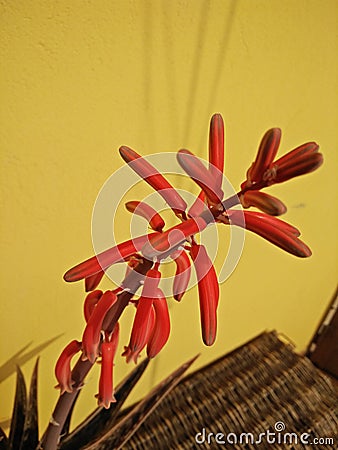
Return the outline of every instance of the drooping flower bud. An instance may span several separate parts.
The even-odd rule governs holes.
[[[113,380],[113,373],[114,359],[116,352],[118,344],[119,336],[119,323],[116,323],[115,327],[109,340],[102,343],[101,348],[101,353],[102,357],[99,384],[99,392],[96,396],[98,400],[98,405],[103,407],[107,409],[110,407],[110,404],[116,402],[114,395]]]
[[[58,382],[57,388],[60,388],[60,393],[61,395],[65,392],[71,393],[73,390],[73,386],[74,382],[71,377],[71,365],[70,367],[71,360],[81,349],[81,342],[73,340],[65,347],[57,361],[55,368],[55,375]]]
[[[198,282],[199,300],[203,343],[208,346],[212,345],[215,341],[217,329],[217,309],[219,297],[219,286],[216,272],[204,246],[195,244],[191,248],[190,253],[193,260]]]
[[[99,355],[99,348],[102,326],[103,321],[107,313],[112,306],[116,302],[117,298],[116,294],[111,291],[106,291],[102,296],[93,311],[89,318],[88,322],[84,331],[82,340],[84,356],[93,364]]]
[[[84,315],[86,322],[87,324],[89,320],[96,305],[99,301],[102,296],[103,292],[100,290],[96,290],[91,292],[86,296],[84,303]]]
[[[249,187],[253,184],[261,181],[267,169],[269,169],[277,153],[279,147],[281,136],[281,130],[278,128],[272,128],[266,132],[261,141],[255,161],[249,169],[247,175],[247,182]]]
[[[153,305],[155,312],[155,319],[152,332],[147,345],[147,354],[149,358],[153,358],[159,353],[166,343],[169,337],[170,333],[170,320],[167,302],[162,291],[158,288],[156,293],[156,297],[153,299]]]
[[[245,228],[259,235],[287,252],[299,257],[309,257],[312,253],[308,246],[298,238],[299,232],[297,229],[275,217],[270,216],[260,213],[246,211],[244,212],[245,224]],[[227,212],[229,216],[230,223],[236,225],[243,227],[242,213],[240,211],[228,210]]]
[[[190,260],[185,250],[177,251],[170,255],[174,261],[176,265],[176,270],[174,278],[173,287],[173,296],[175,300],[180,301],[182,298],[187,288],[190,279],[191,273],[191,265]]]

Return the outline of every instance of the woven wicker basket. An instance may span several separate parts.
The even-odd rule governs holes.
[[[338,447],[328,441],[324,444],[310,446],[300,442],[300,435],[308,432],[310,436],[303,435],[303,439],[313,442],[315,438],[334,438],[336,443],[338,418],[337,395],[335,382],[313,366],[310,360],[295,353],[292,345],[282,341],[275,332],[266,332],[232,352],[184,378],[145,421],[123,448],[128,449],[182,449],[205,448],[248,449],[329,449]],[[270,444],[265,435],[260,438],[262,442],[257,443],[260,433],[267,433],[268,429],[270,433]],[[252,433],[253,439],[249,436],[241,433]],[[223,433],[223,438],[220,434],[216,440],[216,433]],[[285,433],[296,433],[289,436]]]

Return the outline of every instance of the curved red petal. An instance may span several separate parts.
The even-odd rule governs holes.
[[[209,201],[213,204],[218,204],[222,201],[224,194],[219,183],[217,185],[217,181],[211,171],[208,170],[199,159],[188,150],[184,149],[180,149],[177,154],[177,159],[179,163],[184,170],[198,185],[205,193]]]
[[[295,177],[312,172],[321,166],[323,162],[323,155],[320,153],[314,153],[305,156],[307,158],[302,157],[292,160],[280,167],[274,164],[275,174],[272,181],[275,183],[280,183],[288,180]]]
[[[71,377],[71,370],[70,363],[73,356],[81,350],[81,342],[73,340],[65,347],[58,359],[55,368],[55,375],[58,382],[57,387],[61,389],[60,396],[65,392],[71,393],[73,391],[73,387],[72,387],[74,383]]]
[[[298,238],[296,234],[291,231],[295,228],[275,217],[268,216],[261,213],[248,212],[244,212],[245,222],[245,228],[259,235],[280,248],[298,257],[307,257],[311,256],[311,251],[309,247]],[[243,227],[242,217],[238,215],[239,211],[228,211],[229,217],[232,224]]]
[[[92,363],[94,363],[98,355],[98,349],[100,341],[102,326],[103,321],[106,315],[109,310],[117,300],[117,296],[111,291],[106,291],[102,296],[93,311],[89,319],[86,327],[84,331],[82,339],[83,351],[86,358]]]
[[[96,290],[91,292],[86,296],[84,303],[84,316],[87,324],[89,319],[93,312],[96,305],[99,301],[102,296],[103,292],[100,290]]]
[[[290,151],[275,161],[274,164],[278,166],[278,167],[282,167],[283,165],[288,164],[292,161],[299,158],[300,157],[305,157],[311,154],[318,152],[319,148],[318,144],[314,142],[307,142]]]
[[[281,138],[281,130],[278,128],[272,128],[266,132],[261,141],[255,161],[251,167],[248,172],[248,178],[249,184],[255,183],[261,181],[263,177],[265,171],[269,168],[273,161],[277,153],[279,146]]]
[[[155,313],[155,319],[152,332],[149,341],[147,345],[147,354],[149,358],[153,358],[159,353],[166,343],[169,337],[170,333],[170,320],[167,302],[162,291],[158,288],[156,293],[156,297],[153,301],[153,305]]]
[[[190,252],[196,272],[198,283],[199,299],[201,322],[202,334],[203,342],[209,346],[213,344],[216,338],[217,328],[217,309],[219,297],[219,287],[217,275],[213,265],[208,255],[204,246],[200,245],[193,245]]]
[[[122,146],[119,150],[120,154],[127,164],[142,178],[158,192],[165,200],[174,212],[179,215],[185,212],[187,205],[183,198],[180,195],[166,179],[152,165],[133,150],[126,146]]]
[[[158,233],[151,233],[153,234],[140,236],[129,240],[104,251],[97,255],[92,257],[68,270],[64,275],[64,280],[68,282],[74,282],[94,275],[109,267],[114,264],[122,262],[135,253],[140,251],[145,242]]]
[[[191,273],[191,265],[190,260],[186,252],[184,250],[180,251],[177,251],[170,255],[174,261],[176,265],[176,270],[174,278],[173,287],[173,296],[176,301],[181,301],[182,298],[187,288],[190,279]]]

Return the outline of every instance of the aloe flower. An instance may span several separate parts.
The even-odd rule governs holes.
[[[99,384],[99,392],[96,396],[98,400],[98,405],[108,409],[111,403],[116,402],[114,395],[113,380],[113,372],[114,358],[116,353],[119,337],[119,324],[117,323],[113,331],[110,335],[106,333],[104,342],[102,342],[101,348],[100,352],[102,357],[101,360],[101,368]]]
[[[307,257],[311,255],[309,247],[299,239],[300,233],[298,229],[276,217],[286,212],[286,207],[281,200],[260,190],[269,186],[315,170],[322,164],[323,158],[316,143],[310,142],[298,147],[275,161],[281,138],[281,130],[274,127],[263,135],[255,160],[247,172],[247,176],[238,193],[230,198],[225,198],[222,186],[224,165],[224,124],[220,114],[216,114],[211,118],[209,136],[209,162],[207,166],[189,150],[183,149],[177,152],[177,161],[187,174],[200,187],[200,193],[189,209],[184,199],[155,167],[133,150],[125,146],[119,149],[121,156],[131,168],[163,197],[180,222],[167,229],[161,215],[149,205],[142,201],[130,201],[125,206],[130,213],[139,215],[147,221],[153,232],[126,241],[102,252],[68,270],[64,276],[65,281],[72,282],[84,279],[87,296],[84,303],[84,313],[86,325],[81,342],[73,341],[63,351],[57,363],[55,371],[61,392],[72,392],[73,384],[70,362],[75,353],[82,351],[82,360],[92,364],[101,357],[101,370],[98,399],[99,404],[107,408],[114,400],[113,377],[113,363],[118,344],[119,318],[126,307],[137,307],[129,339],[122,355],[136,363],[144,348],[148,358],[153,358],[163,349],[170,335],[170,320],[167,299],[160,288],[162,261],[170,257],[176,268],[173,285],[173,299],[181,301],[188,287],[192,269],[196,271],[198,285],[201,332],[204,344],[210,346],[215,342],[217,331],[217,312],[220,293],[217,274],[205,246],[197,244],[197,236],[210,224],[222,224],[242,227],[258,235],[278,247],[298,257]],[[106,270],[116,263],[126,264],[126,275],[120,286],[113,291],[103,292],[97,289]],[[241,203],[245,209],[255,208],[261,211],[240,211],[232,207]],[[140,288],[141,294],[136,296]]]
[[[243,191],[250,189],[258,190],[276,183],[280,183],[290,179],[316,170],[323,162],[323,158],[322,154],[318,152],[319,146],[314,142],[309,142],[302,145],[291,151],[282,157],[274,161],[276,155],[278,150],[281,137],[281,130],[278,128],[272,128],[266,132],[260,144],[256,159],[247,172],[247,177],[246,181],[242,183],[241,187]]]
[[[81,342],[73,340],[65,347],[57,361],[55,368],[55,375],[58,382],[56,388],[60,388],[61,395],[65,392],[73,392],[73,387],[74,381],[72,380],[71,365],[71,361],[74,356],[81,350]]]

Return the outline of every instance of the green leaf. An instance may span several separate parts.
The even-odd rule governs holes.
[[[21,369],[17,366],[17,374],[16,391],[13,410],[12,416],[11,425],[9,436],[9,450],[19,450],[23,432],[25,419],[27,406],[27,399],[26,386],[24,378]]]
[[[192,364],[196,360],[197,356],[182,365],[168,377],[164,380],[151,391],[150,394],[137,404],[116,426],[112,428],[103,436],[98,440],[82,448],[86,450],[102,450],[121,449],[148,416],[171,390],[176,386],[186,371]]]
[[[126,399],[146,369],[149,363],[149,359],[146,358],[139,364],[132,371],[117,387],[114,394],[117,402],[112,404],[109,409],[99,407],[89,416],[71,433],[61,442],[60,450],[69,450],[78,449],[87,444],[101,437],[114,425],[116,417]]]
[[[38,415],[37,392],[38,368],[39,358],[38,358],[35,365],[32,376],[31,381],[29,395],[28,406],[24,426],[23,433],[20,450],[29,450],[34,449],[37,447],[39,440]]]

